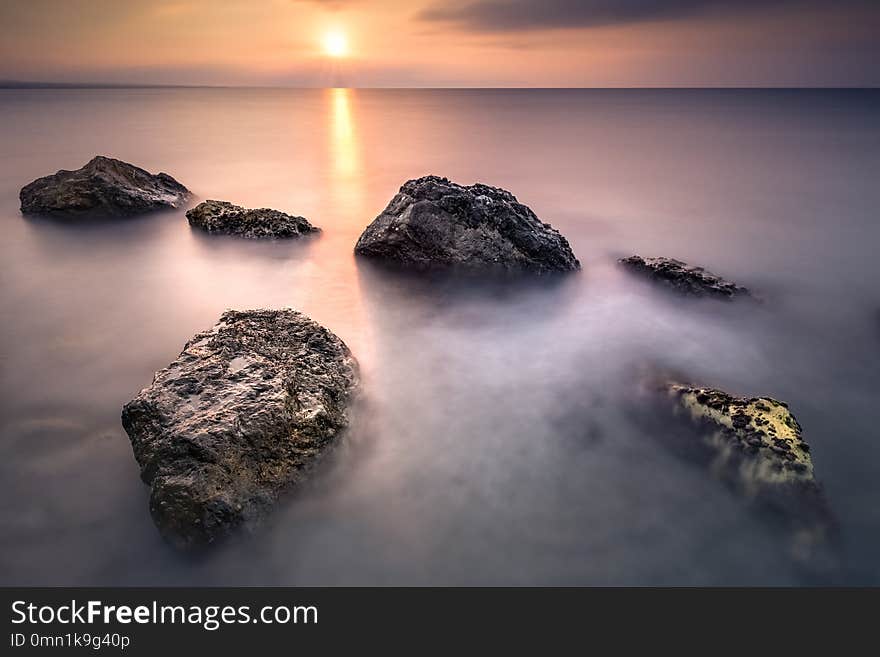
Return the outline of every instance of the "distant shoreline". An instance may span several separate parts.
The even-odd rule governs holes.
[[[0,80],[0,89],[134,89],[141,88],[145,89],[156,88],[212,88],[215,86],[209,85],[182,85],[160,84],[94,83],[37,82],[31,81]]]

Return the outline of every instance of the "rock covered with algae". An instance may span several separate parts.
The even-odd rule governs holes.
[[[837,537],[837,522],[828,504],[821,485],[817,482],[809,444],[805,441],[802,428],[786,403],[769,397],[737,397],[717,389],[667,381],[662,387],[675,412],[697,428],[697,444],[689,445],[707,456],[711,471],[736,491],[762,508],[771,512],[792,530],[792,553],[799,561],[810,561]]]

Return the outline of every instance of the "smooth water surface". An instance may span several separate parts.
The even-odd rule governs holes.
[[[646,367],[669,367],[698,382],[744,395],[770,395],[787,401],[805,429],[819,478],[840,521],[843,544],[834,582],[880,584],[880,403],[880,281],[877,173],[880,169],[880,93],[852,91],[441,91],[142,89],[0,91],[0,309],[0,584],[180,584],[360,585],[365,584],[793,584],[810,581],[788,554],[788,538],[704,470],[667,449],[662,436],[674,427],[639,411],[636,374]],[[302,310],[344,338],[362,364],[363,390],[350,434],[262,531],[197,558],[179,556],[159,539],[119,415],[122,406],[177,354],[189,336],[212,325],[225,308],[286,307]],[[354,259],[353,242],[405,180],[430,173],[506,187],[567,236],[585,269],[559,281],[484,283],[396,275]],[[81,224],[21,217],[17,190],[35,177],[81,166],[99,153],[174,175],[199,196],[303,214],[325,232],[302,242],[252,242],[193,233],[180,211],[115,222]],[[704,266],[761,292],[762,306],[682,300],[620,272],[615,258],[632,253],[673,256]]]

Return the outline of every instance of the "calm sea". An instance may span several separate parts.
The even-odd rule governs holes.
[[[0,488],[0,584],[340,584],[794,584],[811,581],[788,556],[788,537],[701,468],[667,449],[662,434],[675,429],[637,413],[634,372],[657,363],[733,393],[784,398],[804,426],[818,475],[842,527],[840,566],[829,582],[880,584],[880,265],[876,254],[880,241],[880,93],[865,91],[483,91],[139,89],[0,91]],[[120,418],[120,407],[175,357],[191,334],[211,326],[225,308],[288,307],[300,309],[343,337],[362,364],[363,398],[346,441],[280,509],[265,529],[199,558],[181,557],[159,539]],[[585,270],[556,284],[440,282],[378,271],[352,257],[355,239],[405,180],[430,173],[505,187],[568,237]],[[195,234],[179,211],[119,222],[78,225],[21,217],[17,190],[35,177],[80,166],[97,153],[173,175],[200,196],[301,214],[325,230],[320,238],[298,243],[257,243]],[[625,275],[614,259],[633,253],[671,256],[700,264],[761,292],[763,306],[682,301]]]

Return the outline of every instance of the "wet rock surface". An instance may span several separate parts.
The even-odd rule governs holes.
[[[509,191],[481,184],[462,186],[436,175],[407,181],[382,213],[367,227],[357,242],[355,250],[358,254],[386,262],[416,269],[458,269],[545,273],[577,270],[581,267],[566,239],[548,224],[544,223],[526,206],[521,204]]]
[[[267,238],[294,238],[320,231],[303,217],[290,215],[277,210],[264,208],[249,209],[224,201],[208,200],[187,211],[186,215],[190,225],[213,234],[225,234],[254,239]]]
[[[163,536],[181,549],[208,545],[240,527],[255,528],[284,492],[303,479],[311,464],[334,443],[349,422],[348,407],[358,378],[356,361],[344,343],[330,331],[294,310],[227,311],[213,328],[193,336],[176,360],[155,375],[152,383],[123,408],[122,419],[145,483],[151,486],[150,513]]]
[[[634,255],[618,261],[625,267],[679,293],[696,297],[709,297],[727,300],[731,300],[737,297],[747,297],[752,295],[748,289],[726,280],[702,267],[693,266],[678,260],[664,257],[648,258]]]
[[[151,174],[145,170],[117,159],[97,156],[81,168],[73,171],[61,170],[54,174],[40,178],[23,187],[20,192],[21,212],[25,214],[35,214],[70,217],[104,217],[127,216],[159,210],[181,208],[191,197],[189,190],[166,173]]]
[[[821,487],[815,478],[810,446],[804,439],[801,427],[785,403],[768,397],[739,398],[717,389],[670,382],[662,385],[662,391],[672,402],[674,411],[685,418],[698,429],[699,445],[690,445],[707,456],[711,471],[737,491],[763,508],[776,514],[792,530],[792,554],[801,561],[811,561],[830,542],[836,540],[837,522],[829,507]]]

